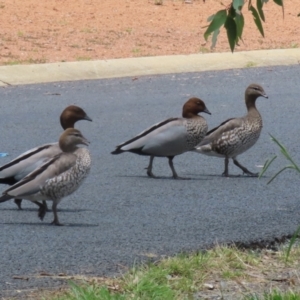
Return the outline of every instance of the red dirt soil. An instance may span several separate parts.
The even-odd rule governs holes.
[[[205,42],[203,35],[208,17],[217,11],[224,8],[220,1],[212,0],[193,0],[191,4],[181,0],[163,0],[163,5],[155,5],[155,0],[51,0],[44,1],[35,0],[0,0],[1,25],[0,34],[1,51],[0,64],[36,63],[70,61],[105,59],[145,56],[167,55],[230,51],[224,29],[220,33],[215,50],[210,49],[211,41]],[[300,11],[300,0],[285,1],[285,11],[284,18],[280,7],[270,0],[264,7],[266,21],[263,25],[265,30],[265,38],[262,37],[256,28],[246,4],[243,11],[245,17],[244,42],[237,47],[235,51],[262,49],[267,49],[300,47],[300,17],[296,17]],[[231,0],[225,0],[224,4],[230,4]]]

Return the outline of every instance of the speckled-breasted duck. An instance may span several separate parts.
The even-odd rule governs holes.
[[[61,151],[58,143],[49,143],[34,148],[27,151],[23,153],[13,160],[6,164],[0,167],[0,183],[12,185],[16,183],[27,175],[50,158],[60,153]],[[64,109],[60,116],[60,124],[64,130],[68,128],[74,128],[74,125],[77,121],[82,120],[93,121],[86,113],[83,109],[75,105],[71,105]],[[22,199],[15,199],[15,202],[20,210]],[[42,204],[35,202],[33,202],[40,207]]]
[[[52,200],[53,202],[52,208],[54,216],[52,224],[61,225],[58,219],[57,212],[57,205],[63,198],[71,194],[79,188],[89,173],[91,164],[91,158],[88,149],[83,147],[78,147],[78,145],[89,145],[89,143],[79,130],[73,128],[69,128],[63,132],[59,140],[59,145],[61,152],[48,160],[10,188],[6,190],[0,198],[0,203],[13,198],[20,198],[32,201],[47,200]],[[38,217],[42,220],[46,214],[46,210],[44,206],[40,206]]]
[[[241,169],[246,174],[252,176],[258,176],[258,173],[253,173],[243,166],[237,161],[237,156],[248,150],[250,148],[256,143],[260,135],[263,125],[262,118],[255,104],[257,98],[261,96],[265,98],[268,98],[263,88],[258,84],[250,84],[245,91],[245,101],[247,109],[247,113],[244,117],[238,118],[232,118],[225,121],[217,127],[210,130],[202,141],[195,149],[196,152],[203,154],[225,158],[225,169],[222,175],[227,177],[229,176],[228,171],[229,158],[232,158],[235,165]]]
[[[119,154],[125,152],[131,152],[141,155],[150,156],[150,161],[147,170],[147,175],[153,178],[155,177],[152,172],[152,168],[154,157],[167,157],[169,161],[169,165],[172,171],[174,180],[180,178],[177,174],[173,165],[173,160],[174,156],[178,155],[191,150],[203,139],[208,129],[206,121],[202,116],[198,115],[198,113],[203,112],[210,114],[203,101],[195,97],[190,99],[183,105],[182,118],[171,118],[156,124],[142,132],[133,138],[117,146],[111,154]]]

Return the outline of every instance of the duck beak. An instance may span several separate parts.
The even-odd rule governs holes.
[[[88,146],[89,146],[90,142],[85,138],[83,136],[82,140],[82,144]]]
[[[264,92],[261,96],[265,97],[263,98],[268,98],[268,95],[265,93]]]
[[[205,110],[204,108],[203,112],[208,114],[211,115],[210,111],[205,107]]]
[[[84,120],[91,121],[92,123],[92,119],[87,115],[84,115],[86,116],[82,119]]]

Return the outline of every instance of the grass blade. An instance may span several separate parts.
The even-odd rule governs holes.
[[[259,179],[262,177],[267,170],[271,164],[277,157],[276,154],[271,160],[267,160],[264,165],[262,170],[259,175]]]
[[[269,184],[282,172],[287,169],[294,169],[294,167],[290,165],[288,166],[287,166],[282,169],[273,176],[267,183],[268,184]]]
[[[297,238],[300,232],[300,226],[299,226],[293,235],[290,241],[287,251],[286,255],[285,262],[287,262],[290,254],[290,252],[292,248],[292,247],[296,241]]]

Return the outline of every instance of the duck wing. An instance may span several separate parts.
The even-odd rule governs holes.
[[[6,183],[10,184],[18,181],[43,164],[45,161],[61,152],[58,143],[49,143],[36,147],[25,152],[20,155],[13,160],[4,165],[0,167],[0,183]]]
[[[133,138],[117,146],[115,150],[110,153],[114,154],[118,154],[127,151],[132,152],[143,155],[155,148],[159,148],[170,147],[166,145],[173,141],[178,140],[182,138],[184,139],[186,135],[186,129],[183,125],[182,118],[170,118],[148,128]]]
[[[207,132],[206,136],[202,141],[200,144],[198,144],[196,148],[215,142],[221,139],[224,139],[233,134],[243,126],[243,118],[230,118],[223,122],[218,126],[214,128]]]
[[[44,185],[48,180],[58,176],[68,170],[75,165],[77,157],[75,154],[69,153],[61,153],[50,159],[45,163],[35,170],[29,174],[24,178],[8,189],[2,194],[7,195],[14,197],[25,197],[39,192]],[[3,202],[7,200],[2,201],[1,196],[0,202]]]

